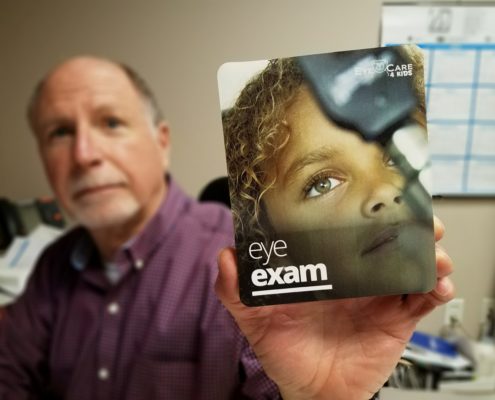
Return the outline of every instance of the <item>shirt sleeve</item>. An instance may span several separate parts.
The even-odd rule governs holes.
[[[14,304],[7,307],[6,312],[0,322],[0,400],[15,400],[36,399],[43,390],[48,374],[47,359],[52,310],[50,304],[51,293],[47,271],[47,260],[42,257],[29,281],[25,291]]]

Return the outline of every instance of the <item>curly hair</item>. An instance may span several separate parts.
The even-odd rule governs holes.
[[[234,106],[223,114],[223,118],[231,200],[237,234],[245,238],[258,235],[265,238],[267,227],[262,225],[260,217],[262,210],[261,200],[264,194],[275,182],[276,177],[270,181],[266,174],[267,166],[274,162],[278,154],[288,141],[289,137],[285,116],[288,107],[303,83],[302,73],[296,63],[295,59],[276,59],[270,61],[267,67],[244,87]]]
[[[262,201],[264,195],[276,182],[276,177],[267,176],[266,172],[275,163],[280,152],[288,142],[290,131],[285,119],[287,110],[299,92],[305,85],[304,78],[295,58],[271,60],[266,68],[258,75],[249,81],[242,91],[233,107],[225,112],[222,116],[225,137],[230,193],[238,246],[253,238],[266,240],[272,229],[265,219]],[[416,70],[414,86],[418,101],[417,108],[419,119],[425,121],[425,108],[423,90],[422,54],[415,45],[401,47],[402,55],[413,64]]]

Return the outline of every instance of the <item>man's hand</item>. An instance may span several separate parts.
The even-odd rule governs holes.
[[[442,248],[436,245],[436,259],[438,280],[435,289],[429,293],[403,296],[370,297],[353,299],[322,301],[250,308],[243,305],[239,298],[235,253],[233,249],[224,249],[219,257],[219,275],[216,285],[217,294],[225,306],[232,314],[253,348],[266,373],[278,384],[284,399],[367,400],[382,387],[395,367],[418,321],[436,307],[452,299],[454,295],[453,284],[447,276],[452,272],[452,261]],[[437,241],[443,236],[444,228],[440,221],[435,219],[435,237]]]

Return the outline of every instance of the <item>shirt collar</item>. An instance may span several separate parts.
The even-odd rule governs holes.
[[[129,262],[129,257],[135,269],[141,269],[145,264],[149,256],[157,247],[161,243],[173,232],[182,210],[191,201],[170,176],[167,176],[167,193],[156,213],[140,233],[128,240],[116,254],[112,262],[118,264],[125,262]],[[85,269],[89,262],[92,255],[95,250],[95,246],[89,234],[81,235],[71,254],[71,263],[74,269],[81,271]]]
[[[84,270],[90,259],[95,249],[94,245],[89,235],[86,230],[83,230],[83,233],[76,242],[74,247],[71,253],[70,260],[72,267],[77,270],[80,271]]]

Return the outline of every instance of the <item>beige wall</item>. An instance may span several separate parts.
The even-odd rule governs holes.
[[[0,6],[0,41],[2,54],[0,72],[0,196],[21,199],[49,193],[24,116],[25,105],[34,84],[51,65],[71,55],[85,53],[104,55],[129,63],[144,75],[153,87],[171,123],[173,135],[173,173],[189,194],[196,195],[205,182],[216,176],[226,175],[216,82],[216,70],[224,61],[259,59],[290,55],[377,46],[378,40],[381,1],[377,0],[312,0],[263,0],[139,1],[33,1],[22,0],[15,2],[3,1]],[[444,242],[456,262],[458,269],[455,278],[460,296],[465,297],[467,311],[466,324],[471,334],[475,333],[482,296],[495,295],[495,248],[494,244],[495,200],[444,200],[435,204],[435,208],[449,229]],[[422,325],[432,331],[437,329],[443,316],[440,309]]]

